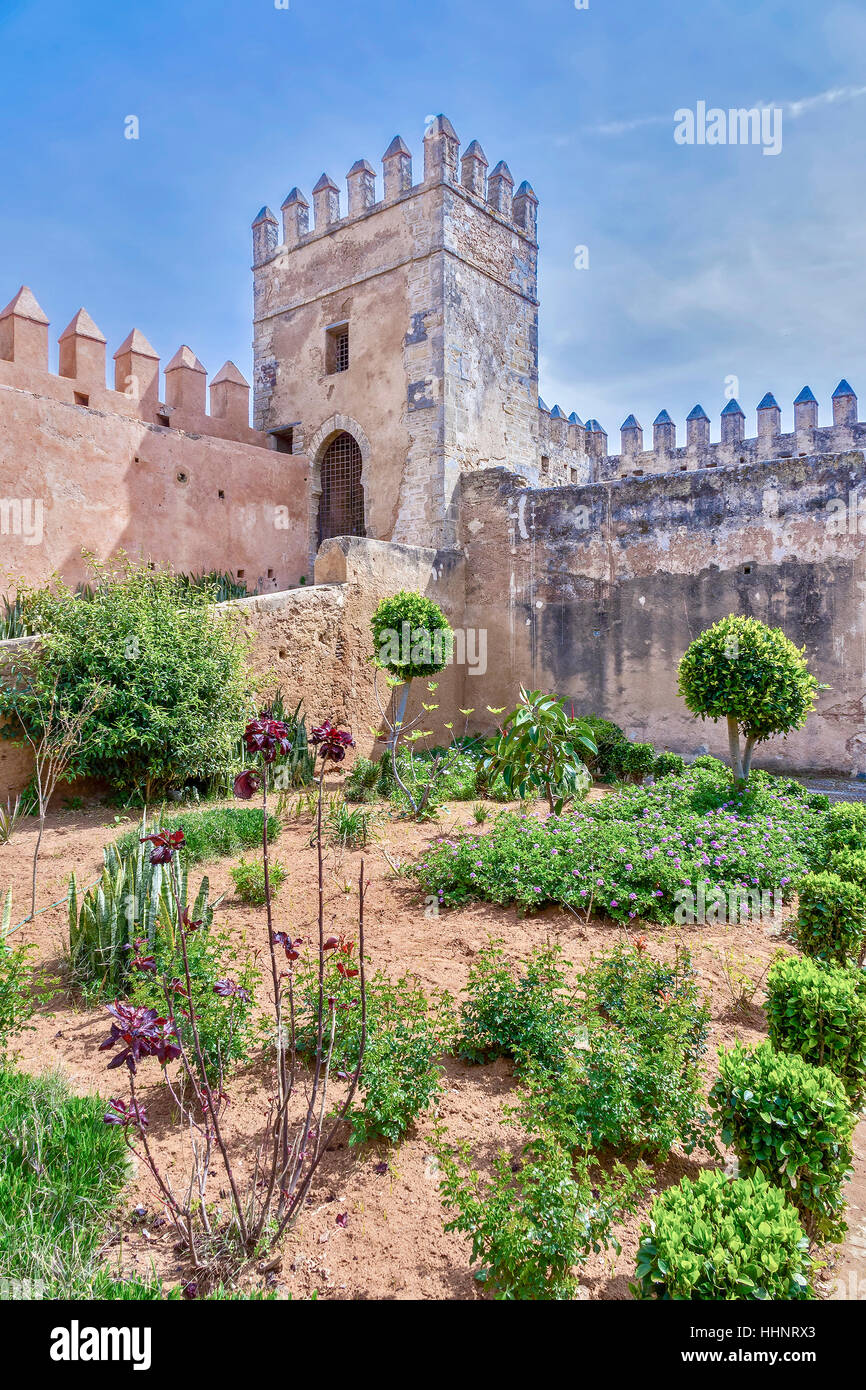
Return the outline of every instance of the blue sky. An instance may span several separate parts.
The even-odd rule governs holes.
[[[540,198],[541,391],[547,402],[602,420],[615,446],[621,421],[633,410],[647,430],[662,406],[681,424],[697,400],[715,420],[725,401],[726,379],[736,376],[751,435],[756,404],[767,389],[777,394],[787,429],[794,395],[808,382],[827,422],[831,392],[843,374],[866,398],[866,6],[821,0],[593,0],[581,11],[569,0],[437,0],[436,4],[391,0],[291,0],[287,11],[268,0],[149,0],[142,4],[0,0],[0,112],[4,173],[0,234],[0,305],[29,282],[58,334],[84,304],[115,348],[133,325],[142,329],[166,361],[186,341],[213,373],[228,356],[250,373],[250,221],[265,201],[276,210],[294,183],[308,194],[324,169],[344,187],[345,172],[362,155],[376,166],[394,133],[402,134],[420,163],[425,116],[443,110],[465,144],[478,137],[491,164],[506,158],[517,182],[528,177]],[[754,147],[677,146],[673,112],[701,102],[724,108],[767,103],[783,109],[783,149],[775,158]],[[140,140],[124,140],[124,117],[140,120]],[[589,247],[589,270],[573,268],[577,245]]]

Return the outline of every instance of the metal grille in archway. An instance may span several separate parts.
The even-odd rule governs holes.
[[[328,538],[344,535],[364,536],[364,495],[361,480],[362,457],[358,442],[349,434],[343,431],[333,439],[326,449],[321,466],[321,491],[318,516],[318,545]]]

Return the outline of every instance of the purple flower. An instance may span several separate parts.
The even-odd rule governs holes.
[[[152,865],[171,863],[174,854],[185,842],[185,837],[182,830],[171,832],[161,830],[148,836],[140,837],[140,843],[151,842],[153,847],[150,853],[150,861]]]
[[[234,780],[233,788],[235,796],[241,799],[251,799],[261,787],[261,777],[255,770],[246,770],[239,774]]]
[[[239,985],[233,979],[228,978],[216,981],[213,987],[213,992],[222,997],[236,997],[245,1002],[250,1002],[251,997],[248,991]]]
[[[121,1099],[113,1097],[103,1118],[104,1124],[117,1125],[126,1128],[132,1125],[142,1130],[146,1128],[149,1122],[144,1106],[137,1101],[130,1101],[128,1105]]]
[[[133,1006],[116,1000],[113,1004],[105,1006],[113,1021],[109,1036],[100,1046],[99,1051],[110,1049],[120,1042],[123,1048],[108,1065],[110,1070],[125,1063],[131,1072],[135,1074],[137,1062],[144,1057],[156,1056],[163,1067],[168,1063],[181,1055],[173,1025],[164,1018],[158,1016],[156,1010]]]
[[[243,737],[248,752],[253,755],[259,754],[264,762],[269,764],[275,761],[278,756],[286,756],[291,750],[291,739],[285,723],[271,718],[265,714],[247,724]]]
[[[341,762],[344,758],[347,749],[356,745],[354,739],[349,731],[343,729],[326,719],[321,726],[312,729],[309,738],[310,743],[318,747],[320,754],[325,761]]]

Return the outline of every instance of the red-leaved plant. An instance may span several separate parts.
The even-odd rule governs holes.
[[[201,927],[180,904],[177,855],[184,842],[183,832],[158,831],[144,838],[151,843],[151,863],[167,864],[184,967],[184,979],[163,980],[167,1016],[118,1001],[107,1007],[113,1023],[101,1050],[120,1048],[108,1067],[127,1065],[130,1099],[112,1098],[104,1122],[122,1127],[128,1143],[142,1157],[158,1185],[169,1216],[198,1269],[205,1269],[217,1244],[225,1257],[227,1233],[235,1235],[244,1257],[271,1248],[298,1217],[321,1159],[352,1104],[360,1073],[366,1035],[366,992],[364,972],[364,904],[366,889],[363,860],[359,876],[358,955],[354,956],[354,943],[324,937],[323,784],[327,764],[342,761],[354,741],[351,734],[328,721],[310,733],[321,761],[318,783],[317,834],[318,890],[318,980],[317,1048],[300,1119],[292,1122],[289,1108],[301,1077],[295,1034],[294,966],[303,940],[274,929],[269,870],[268,821],[268,767],[292,750],[286,725],[265,713],[247,725],[244,736],[247,752],[260,763],[240,773],[233,783],[236,795],[246,800],[262,792],[262,851],[276,1044],[275,1081],[264,1134],[250,1180],[243,1192],[222,1123],[228,1100],[221,1075],[210,1076],[200,1047],[187,949],[187,935]],[[147,1135],[148,1118],[136,1094],[137,1064],[153,1056],[159,1061],[180,1114],[190,1131],[193,1161],[186,1192],[177,1193],[155,1158]],[[324,1122],[335,1029],[335,1000],[325,997],[324,970],[326,955],[336,949],[346,956],[345,971],[360,975],[362,1023],[359,1063],[350,1078],[346,1096],[326,1131]],[[215,1228],[213,1209],[206,1196],[214,1146],[220,1150],[231,1193],[230,1231]],[[245,991],[228,977],[214,982],[214,993],[229,999]],[[178,1014],[189,1022],[193,1056],[189,1055],[176,1022]],[[166,1067],[179,1058],[186,1086],[178,1086]],[[140,957],[138,967],[147,970],[150,958]]]

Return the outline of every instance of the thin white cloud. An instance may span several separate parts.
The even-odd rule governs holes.
[[[866,86],[845,86],[831,89],[808,97],[785,101],[762,101],[755,103],[759,108],[782,109],[786,116],[796,119],[817,108],[850,102],[866,97]],[[607,122],[590,127],[591,133],[610,136],[624,135],[638,129],[658,125],[669,125],[672,118],[670,114],[638,117],[626,120]]]

